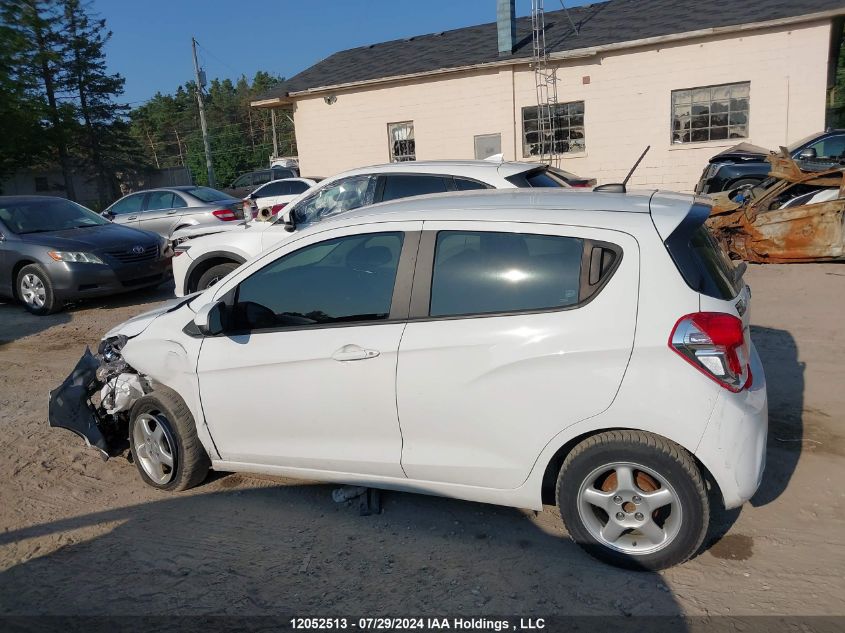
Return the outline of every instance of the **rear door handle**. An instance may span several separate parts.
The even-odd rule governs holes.
[[[380,352],[377,350],[365,349],[353,344],[349,344],[342,347],[335,351],[331,358],[337,361],[353,361],[370,359],[379,356]]]
[[[133,220],[137,219],[137,215],[133,215],[126,218],[126,220]]]

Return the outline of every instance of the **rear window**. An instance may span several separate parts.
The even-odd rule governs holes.
[[[522,172],[506,179],[520,188],[559,188],[567,186],[565,179],[559,175],[546,168],[541,168],[526,172]]]
[[[709,215],[709,206],[696,204],[687,216],[665,242],[667,248],[684,280],[693,290],[717,299],[728,300],[734,298],[743,287],[743,280],[736,274],[736,269],[723,247],[714,237],[704,223]]]
[[[230,199],[231,196],[220,191],[207,187],[194,187],[183,191],[188,194],[204,202],[213,202],[221,200]]]

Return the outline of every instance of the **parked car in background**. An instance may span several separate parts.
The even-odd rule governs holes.
[[[250,172],[241,175],[227,187],[222,190],[232,197],[239,199],[243,199],[256,188],[273,180],[299,177],[299,169],[292,167],[274,167]]]
[[[275,215],[293,200],[316,184],[316,180],[301,178],[289,178],[272,181],[256,189],[244,199],[244,215],[254,219],[260,216],[265,220]]]
[[[176,230],[193,226],[216,225],[243,219],[243,202],[215,189],[201,186],[179,186],[175,187],[149,190],[128,194],[107,208],[102,214],[106,218],[116,223],[154,232],[168,238]]]
[[[446,160],[392,163],[350,170],[322,181],[285,207],[275,222],[247,224],[242,230],[233,226],[230,231],[219,227],[188,229],[173,234],[173,240],[179,243],[175,250],[174,269],[177,296],[207,288],[248,259],[291,235],[296,229],[335,215],[380,202],[426,194],[486,189],[536,188],[588,188],[595,185],[595,180],[578,177],[568,172],[537,163],[515,162]],[[222,233],[218,235],[209,235],[212,231]]]
[[[51,394],[50,424],[74,431],[107,456],[128,427],[133,461],[144,483],[173,492],[198,485],[213,468],[408,491],[537,510],[556,503],[570,537],[595,557],[618,566],[655,570],[681,563],[697,552],[707,533],[712,503],[735,509],[753,495],[762,480],[767,433],[767,383],[749,331],[749,289],[703,225],[710,209],[692,196],[579,192],[560,190],[475,192],[404,199],[335,216],[254,259],[214,287],[188,301],[138,317],[104,335],[99,360],[87,352],[66,382]],[[97,410],[92,403],[97,390],[105,395]]]
[[[780,156],[772,154],[768,159],[771,166],[770,177],[756,186],[713,195],[713,210],[708,224],[734,257],[757,263],[780,263],[822,261],[845,261],[845,198],[841,195],[845,188],[845,165],[821,171],[807,170],[803,162],[796,161],[786,153]]]
[[[117,293],[160,284],[171,277],[170,254],[167,240],[154,233],[112,223],[87,208],[63,198],[36,196],[1,196],[0,201],[0,295],[18,300],[32,314],[47,315],[60,309],[70,300]]]
[[[766,159],[772,152],[764,148],[747,143],[741,143],[722,152],[711,158],[695,188],[695,193],[706,194],[715,193],[758,184],[768,177],[770,166]],[[801,162],[803,168],[810,170],[819,170],[845,163],[845,130],[828,130],[828,131],[811,135],[800,140],[787,147],[787,152],[792,158]]]

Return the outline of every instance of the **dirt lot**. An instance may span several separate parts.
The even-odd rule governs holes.
[[[106,329],[170,296],[169,289],[90,303],[48,318],[34,318],[15,305],[0,306],[0,614],[394,614],[685,614],[690,615],[845,614],[845,415],[845,338],[841,321],[845,310],[845,266],[837,265],[752,266],[747,277],[753,289],[752,312],[755,339],[766,366],[771,404],[771,426],[767,474],[760,492],[741,512],[721,513],[709,547],[689,563],[661,574],[624,572],[596,563],[565,538],[555,508],[539,513],[398,493],[385,493],[382,515],[360,518],[354,508],[332,504],[329,486],[219,474],[189,493],[166,495],[143,486],[133,466],[119,458],[105,463],[70,432],[46,428],[47,393],[63,379],[87,345],[95,346]]]

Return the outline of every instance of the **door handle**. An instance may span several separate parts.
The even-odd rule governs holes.
[[[379,356],[380,352],[378,350],[366,349],[350,344],[342,347],[335,351],[331,358],[337,361],[353,361],[370,359]]]
[[[126,220],[132,220],[137,219],[137,215],[133,215],[126,218]]]
[[[167,212],[168,215],[176,213],[177,209],[173,209],[168,211]]]

